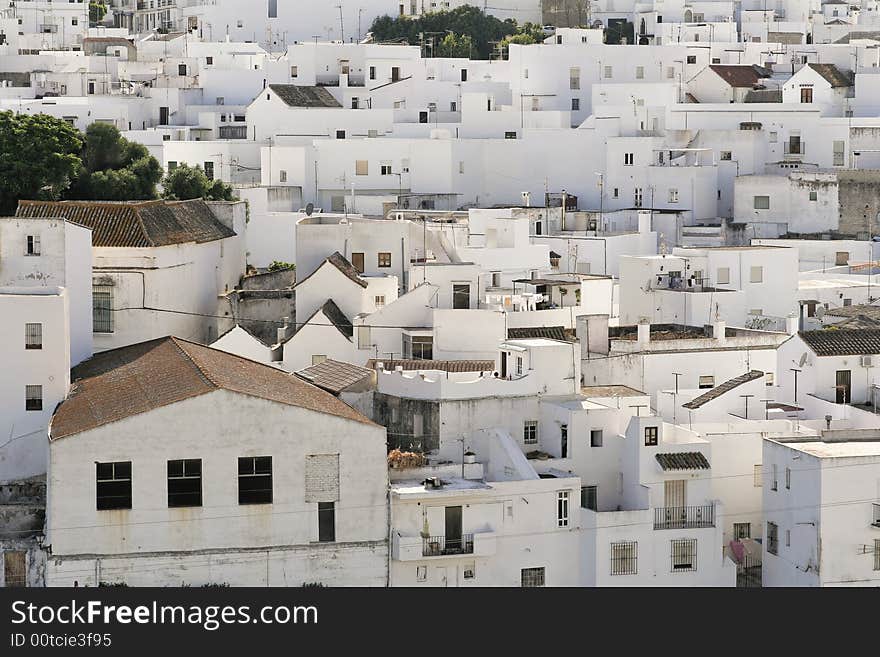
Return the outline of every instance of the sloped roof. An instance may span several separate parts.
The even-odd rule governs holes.
[[[451,373],[462,372],[489,372],[495,370],[495,362],[491,360],[431,360],[409,359],[368,359],[366,368],[375,369],[378,363],[383,363],[386,370],[393,370],[399,366],[405,371],[428,370],[446,371]]]
[[[552,326],[550,327],[531,327],[509,328],[507,332],[507,339],[520,339],[543,338],[563,341],[567,341],[567,337],[563,326]]]
[[[297,283],[297,287],[301,285],[311,278],[325,263],[329,263],[335,267],[343,274],[351,280],[364,288],[368,288],[368,283],[362,278],[357,270],[344,256],[337,251],[330,256],[310,274]]]
[[[308,108],[342,108],[339,103],[324,87],[286,84],[270,84],[269,88],[278,95],[285,104],[291,107]]]
[[[345,315],[332,299],[328,299],[324,304],[319,311],[323,313],[336,328],[347,338],[351,339],[353,335],[353,327],[351,322]]]
[[[664,471],[675,470],[706,469],[710,469],[711,467],[709,462],[701,452],[679,452],[675,453],[659,453],[654,456]]]
[[[737,377],[728,380],[715,387],[687,403],[682,406],[691,410],[696,409],[730,391],[739,386],[764,376],[764,372],[756,370],[751,371]]]
[[[42,201],[20,200],[16,212],[17,217],[60,217],[92,229],[92,245],[96,247],[157,247],[192,242],[203,243],[235,236],[235,232],[219,221],[206,203],[200,199],[182,201],[165,201],[161,200],[121,202],[69,201]]]
[[[840,44],[847,44],[854,40],[869,40],[880,41],[880,31],[853,31],[855,32],[850,32],[833,43]]]
[[[351,386],[371,377],[373,373],[372,369],[363,368],[350,363],[328,359],[320,363],[296,372],[296,375],[317,386],[334,394],[338,394]]]
[[[798,334],[817,356],[842,356],[847,355],[880,354],[880,329],[869,330],[859,329],[839,329],[829,328],[820,330],[802,332]]]
[[[55,440],[221,389],[369,424],[370,420],[332,395],[276,368],[221,351],[169,336],[100,353],[77,366],[71,372],[72,385],[69,395],[56,409],[50,425],[50,439]]]
[[[869,330],[880,329],[880,320],[868,315],[862,314],[860,315],[854,315],[832,325],[835,330],[848,329]]]
[[[832,64],[816,64],[810,63],[806,65],[815,71],[835,88],[853,86],[852,74],[849,72],[843,72],[836,66]]]
[[[782,103],[782,93],[781,89],[752,89],[745,94],[744,101],[746,103]]]
[[[854,304],[856,305],[845,306],[829,309],[824,313],[828,316],[847,317],[866,316],[876,320],[880,321],[880,306],[875,306],[867,304]]]
[[[765,78],[771,77],[772,72],[765,68],[757,65],[710,65],[709,68],[731,86],[738,88],[751,88],[758,84]]]

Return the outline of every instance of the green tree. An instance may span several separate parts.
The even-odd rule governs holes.
[[[107,12],[107,5],[103,2],[93,2],[89,2],[89,18],[90,24],[96,24],[102,22]]]
[[[80,133],[65,121],[44,114],[30,115],[16,115],[11,112],[0,112],[0,214],[14,214],[19,199],[36,199],[57,200],[77,176],[81,167],[80,153],[83,141]]]
[[[456,58],[470,58],[474,52],[474,43],[472,37],[468,35],[457,35],[450,33],[443,38],[437,48],[437,56],[441,57]]]
[[[83,171],[67,194],[69,199],[98,200],[141,200],[157,198],[156,186],[162,176],[161,166],[142,144],[127,141],[115,126],[103,123],[93,123],[86,130],[84,147],[82,153]]]
[[[175,168],[167,173],[162,181],[164,190],[163,197],[167,199],[178,200],[186,200],[200,198],[207,200],[224,200],[228,201],[235,200],[236,196],[232,187],[219,180],[209,181],[201,166],[192,167],[182,162]]]

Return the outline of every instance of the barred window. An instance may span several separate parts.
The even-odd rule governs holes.
[[[43,409],[42,385],[26,385],[25,388],[26,397],[25,402],[25,411],[39,411]]]
[[[273,503],[272,456],[261,456],[259,457],[239,457],[238,465],[239,504],[258,504]]]
[[[524,421],[523,432],[523,440],[524,444],[538,444],[537,431],[537,421],[531,420]]]
[[[523,588],[538,587],[545,587],[545,567],[536,567],[534,568],[525,568],[521,569],[521,585]]]
[[[633,541],[611,543],[611,575],[624,575],[637,574],[637,549],[638,543]]]
[[[113,287],[105,285],[93,285],[93,332],[98,333],[112,333],[114,329],[114,325],[112,309],[113,301]]]
[[[202,466],[201,459],[186,459],[182,460],[168,460],[167,465],[168,489],[168,507],[189,507],[202,505]]]
[[[132,495],[131,491],[132,473],[132,462],[110,462],[108,463],[96,463],[96,510],[127,509],[132,508]]]
[[[671,566],[672,572],[685,572],[697,570],[697,539],[671,540]]]
[[[763,477],[762,476],[762,464],[754,464],[754,487],[760,488],[763,484],[762,481]]]
[[[391,252],[379,252],[378,254],[377,261],[378,267],[383,268],[392,267]]]
[[[25,349],[42,349],[42,323],[25,323]]]
[[[747,522],[743,523],[734,523],[733,527],[734,533],[734,539],[751,538],[750,533],[750,523]]]

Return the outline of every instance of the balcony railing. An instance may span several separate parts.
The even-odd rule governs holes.
[[[669,507],[661,507],[655,508],[654,529],[682,529],[707,528],[715,526],[715,505],[705,505],[703,506]]]
[[[804,140],[799,142],[784,142],[784,154],[794,156],[803,156],[805,153],[805,144]]]
[[[423,556],[440,556],[466,554],[472,554],[474,550],[473,539],[473,534],[464,534],[459,538],[448,538],[444,536],[434,536],[423,539]]]

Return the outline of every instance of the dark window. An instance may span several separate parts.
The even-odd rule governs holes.
[[[747,522],[743,523],[734,523],[733,527],[734,533],[734,539],[751,538],[750,533],[750,523]]]
[[[536,568],[527,568],[521,569],[521,587],[525,588],[538,587],[545,587],[545,567],[538,567]]]
[[[96,510],[127,509],[132,508],[132,495],[131,491],[132,475],[132,462],[111,462],[109,463],[96,463]]]
[[[188,73],[187,72],[186,64],[179,64],[178,67],[178,72],[179,76],[184,76]]]
[[[772,522],[767,522],[767,549],[768,553],[776,555],[778,554],[778,526]]]
[[[645,446],[656,446],[658,443],[658,428],[655,426],[651,427],[645,427]]]
[[[696,64],[696,56],[694,55],[688,55],[687,58],[687,64]]]
[[[581,486],[581,507],[595,511],[597,511],[597,486],[594,485],[590,486]]]
[[[600,428],[596,430],[591,430],[591,437],[590,435],[591,443],[591,447],[601,447],[603,443],[603,432]]]
[[[208,180],[214,180],[214,165],[213,161],[205,161],[204,164],[204,171],[206,176]]]
[[[671,540],[671,566],[672,572],[684,572],[697,570],[697,539],[683,539],[681,540]]]
[[[453,309],[470,309],[470,284],[453,284]]]
[[[169,460],[167,464],[168,486],[168,507],[175,507],[202,506],[202,466],[201,459],[187,459],[185,460]]]
[[[26,385],[25,388],[26,395],[25,406],[26,411],[39,411],[43,409],[42,385]]]
[[[468,78],[468,74],[467,69],[462,69],[461,72],[461,80],[462,82],[466,82]]]
[[[517,139],[517,133],[514,131],[509,131],[505,132],[505,139]]]
[[[369,79],[371,80],[375,80],[376,78],[376,67],[374,66],[370,66],[369,69]]]
[[[213,65],[213,58],[212,56],[208,56],[207,58],[206,56],[206,64],[209,65]]]
[[[561,458],[568,458],[568,425],[561,425],[560,429],[561,433],[561,450],[560,454]]]
[[[40,236],[31,236],[30,234],[27,238],[27,246],[26,255],[40,255],[41,251],[40,246]]]
[[[391,261],[391,252],[378,252],[378,267],[383,268],[388,268],[392,266]]]
[[[318,509],[319,533],[318,540],[321,542],[335,542],[335,502],[318,502]]]
[[[260,457],[239,457],[238,462],[239,504],[262,504],[273,503],[272,461],[272,456],[262,456]]]
[[[25,349],[30,350],[34,349],[38,350],[42,349],[42,323],[25,323]]]
[[[112,308],[113,298],[113,286],[93,285],[93,332],[98,333],[112,333],[114,329],[114,325]]]
[[[580,109],[579,98],[572,98],[571,101],[571,110],[574,111],[579,111]]]
[[[278,0],[268,0],[268,18],[277,18],[278,14],[277,8]]]

